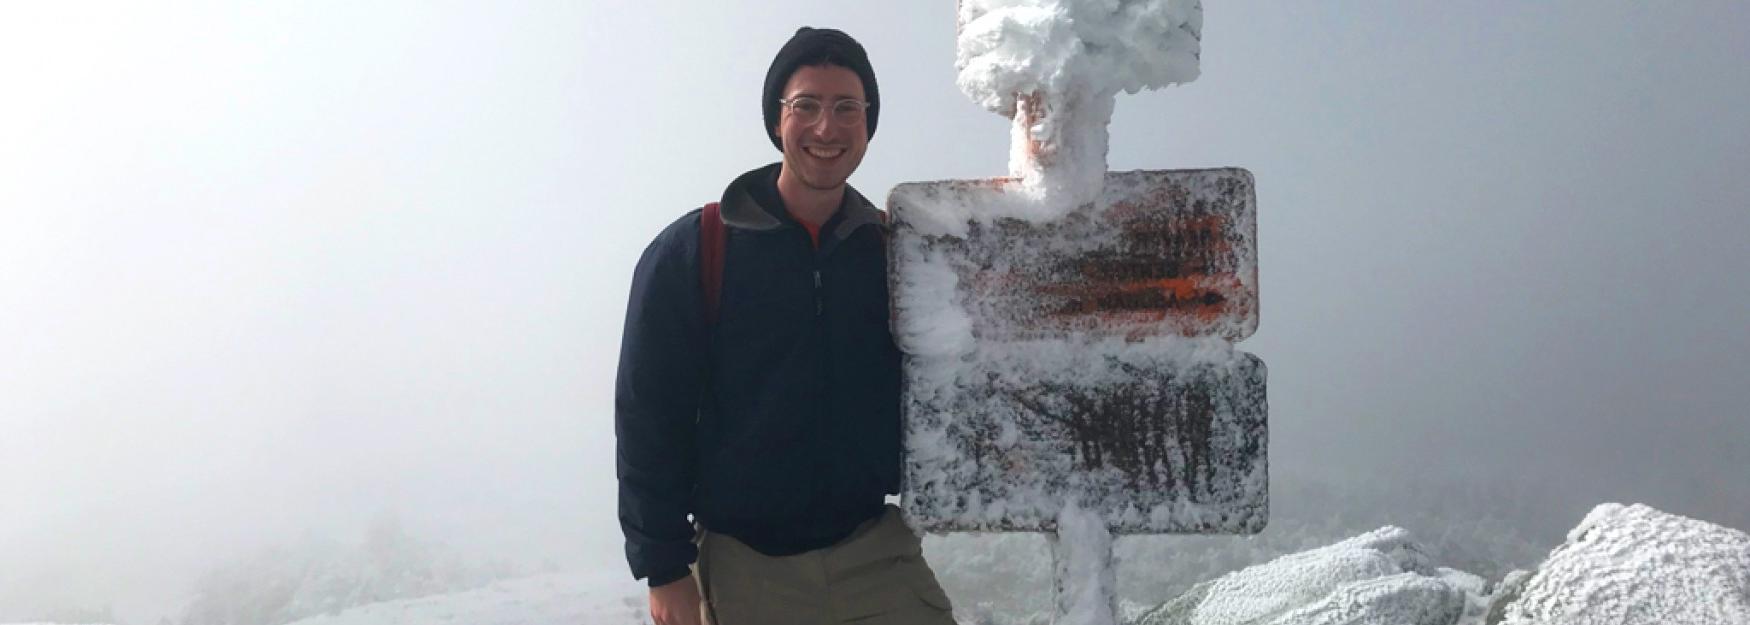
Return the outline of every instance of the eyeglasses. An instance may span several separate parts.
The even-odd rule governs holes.
[[[798,122],[806,126],[810,126],[818,123],[826,107],[820,99],[812,96],[798,96],[778,101],[780,105],[787,107]],[[834,124],[846,127],[860,125],[866,121],[865,112],[872,104],[865,101],[849,99],[842,99],[831,103],[831,118]]]

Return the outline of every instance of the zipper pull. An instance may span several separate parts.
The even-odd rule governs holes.
[[[823,311],[823,304],[820,292],[822,286],[822,282],[820,270],[818,268],[813,270],[814,292],[814,297],[816,304],[816,313],[818,317]]]

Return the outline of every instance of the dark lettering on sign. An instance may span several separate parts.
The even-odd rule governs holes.
[[[1210,497],[1211,478],[1218,469],[1210,464],[1209,447],[1215,412],[1211,397],[1211,379],[1203,378],[1176,384],[1169,380],[1133,380],[1122,384],[1093,389],[1048,382],[1031,389],[1010,391],[1009,398],[1027,409],[1030,415],[1062,426],[1074,446],[1077,468],[1086,471],[1116,468],[1124,477],[1127,489],[1170,489],[1187,494],[1191,501],[1200,502]],[[1138,378],[1156,377],[1126,366]]]
[[[1262,494],[1266,429],[1265,368],[1257,357],[1241,353],[1231,362],[1163,366],[1160,362],[1131,363],[1111,357],[1084,365],[1101,371],[1079,382],[1079,376],[1055,377],[1036,370],[984,376],[981,382],[969,385],[948,404],[929,404],[912,397],[904,407],[909,423],[931,422],[943,427],[967,463],[962,470],[934,474],[931,480],[911,483],[907,491],[913,506],[938,512],[978,508],[980,502],[1003,501],[1015,493],[1075,491],[1110,506],[1130,505],[1145,511],[1164,505],[1194,504],[1234,516],[1173,518],[1127,517],[1112,528],[1118,532],[1205,531],[1256,531],[1262,528],[1266,503]],[[951,514],[918,520],[925,529],[1004,530],[1049,528],[1051,518],[1020,515],[972,524]]]

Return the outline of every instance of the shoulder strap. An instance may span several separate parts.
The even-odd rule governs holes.
[[[703,207],[700,222],[699,260],[700,264],[700,284],[704,318],[708,326],[713,326],[717,321],[722,282],[726,237],[725,229],[718,202],[710,202]]]

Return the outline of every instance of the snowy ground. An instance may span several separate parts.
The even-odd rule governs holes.
[[[1750,534],[1638,505],[1603,504],[1590,513],[1534,571],[1513,571],[1495,580],[1442,566],[1409,530],[1388,526],[1325,546],[1286,555],[1221,575],[1149,604],[1126,602],[1123,622],[1139,625],[1525,625],[1542,623],[1644,625],[1733,625],[1750,622]],[[295,621],[289,625],[627,625],[648,623],[645,588],[617,568],[591,573],[555,573],[496,582],[473,590],[371,604]],[[957,617],[963,625],[1017,624],[1049,624],[1049,605],[972,602],[957,596]],[[951,577],[957,566],[936,566]]]
[[[1609,622],[1637,625],[1740,622],[1750,611],[1750,534],[1637,506],[1604,504],[1587,517],[1534,573],[1516,572],[1496,581],[1440,565],[1408,530],[1389,526],[1323,547],[1291,554],[1199,584],[1177,597],[1154,606],[1127,605],[1125,621],[1149,625],[1288,625],[1292,624],[1479,625],[1498,622],[1504,613],[1511,624],[1552,618],[1575,623]],[[333,615],[299,621],[294,625],[366,625],[594,623],[646,623],[644,588],[615,571],[594,575],[550,575],[505,582],[468,592],[370,605]],[[963,624],[1049,622],[1046,612],[1019,607],[961,605],[958,615]]]
[[[296,621],[289,625],[544,625],[548,624],[633,625],[648,623],[645,588],[622,571],[614,570],[596,574],[552,574],[498,582],[483,588],[463,592],[367,605],[328,615]]]
[[[649,623],[644,586],[617,569],[594,574],[565,573],[540,575],[496,582],[481,588],[460,592],[369,604],[329,614],[293,621],[290,625],[637,625]],[[58,625],[44,622],[14,625]]]

